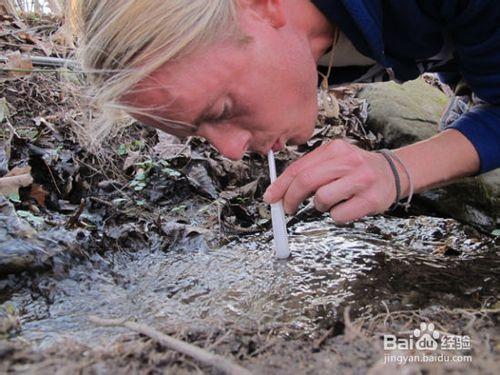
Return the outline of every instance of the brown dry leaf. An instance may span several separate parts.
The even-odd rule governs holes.
[[[4,65],[6,69],[5,79],[14,79],[19,77],[28,76],[30,75],[33,68],[32,62],[30,58],[22,55],[18,52],[11,54],[7,57],[7,61]],[[0,76],[1,81],[2,76]]]
[[[0,179],[0,194],[7,197],[19,194],[19,188],[23,187],[27,187],[33,183],[33,179],[30,173],[32,168],[30,166],[21,168],[17,167],[12,170],[5,176]]]
[[[31,170],[31,168],[30,166],[27,166],[23,167],[16,167],[14,168],[3,177],[8,177],[21,176],[26,174],[30,174]]]
[[[123,169],[125,171],[132,166],[137,163],[140,157],[140,152],[136,151],[131,151],[133,152],[129,152],[128,156],[124,162]]]
[[[337,119],[339,118],[340,110],[339,104],[338,100],[334,94],[330,92],[327,92],[322,98],[322,108],[325,113],[325,116],[329,118]]]
[[[44,207],[45,205],[45,201],[48,194],[48,192],[44,189],[42,185],[36,184],[32,184],[30,194],[30,196],[36,200],[39,205]]]
[[[153,149],[155,153],[161,158],[165,160],[169,160],[174,158],[178,156],[184,152],[189,150],[189,147],[182,143],[179,138],[164,132],[160,131],[157,132],[159,141],[157,145]]]

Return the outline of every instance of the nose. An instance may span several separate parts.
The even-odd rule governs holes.
[[[248,130],[235,128],[230,126],[218,126],[204,132],[206,133],[201,135],[205,138],[225,157],[232,160],[240,160],[248,150],[252,136]]]

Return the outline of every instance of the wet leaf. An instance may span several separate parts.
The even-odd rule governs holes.
[[[493,230],[491,234],[494,236],[500,236],[500,229],[497,229]]]
[[[163,232],[170,241],[170,250],[184,250],[182,251],[191,250],[204,251],[209,250],[205,237],[209,233],[207,230],[181,223],[173,222],[169,222],[162,225],[161,228]]]

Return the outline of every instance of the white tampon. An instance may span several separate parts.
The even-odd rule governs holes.
[[[282,259],[287,259],[290,255],[288,240],[288,236],[286,226],[285,216],[282,202],[281,200],[271,205],[272,222],[274,237],[274,242],[276,253],[277,258]],[[271,183],[273,183],[277,178],[274,154],[271,149],[268,154],[268,162],[269,166],[270,176]]]

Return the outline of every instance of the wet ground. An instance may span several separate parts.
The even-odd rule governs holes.
[[[290,227],[292,258],[281,262],[275,259],[269,233],[248,236],[218,248],[200,245],[203,235],[197,234],[198,239],[182,249],[165,250],[158,240],[158,246],[129,252],[106,253],[70,267],[64,276],[42,275],[36,281],[37,292],[29,287],[21,288],[7,298],[18,310],[22,325],[21,337],[44,349],[68,338],[84,344],[98,343],[105,344],[117,337],[122,330],[111,331],[95,327],[86,318],[91,314],[107,317],[133,318],[155,326],[166,323],[175,326],[209,327],[215,323],[236,322],[242,325],[258,322],[263,325],[278,325],[288,332],[299,331],[313,335],[343,319],[343,310],[349,305],[354,318],[367,313],[375,315],[384,311],[421,309],[436,305],[452,308],[477,308],[490,297],[497,298],[500,294],[500,250],[491,239],[453,221],[428,217],[402,219],[378,217],[362,221],[346,227],[336,227],[328,217]]]

